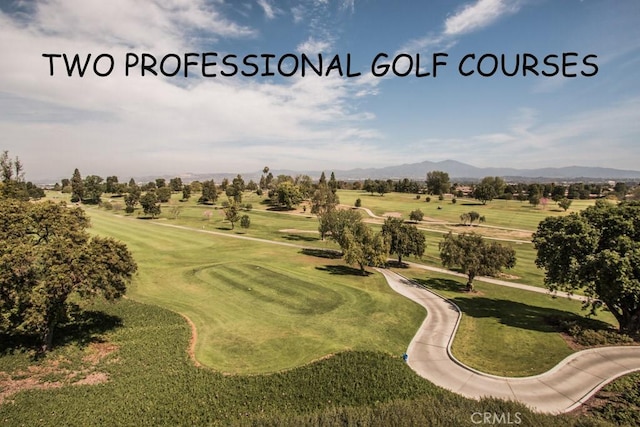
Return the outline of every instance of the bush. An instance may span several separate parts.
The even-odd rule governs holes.
[[[421,196],[419,195],[421,194],[417,194],[415,198],[417,199],[415,200],[419,200]]]
[[[431,197],[427,196],[425,199],[425,200],[427,203],[431,201]]]
[[[111,202],[105,201],[100,203],[100,206],[107,210],[113,210],[114,208]]]
[[[451,202],[452,204],[456,204],[457,203],[457,199],[455,197],[453,198],[452,198]]]
[[[240,226],[245,229],[250,227],[250,217],[247,215],[243,215],[240,220]]]
[[[359,208],[360,206],[361,208],[361,199],[359,198],[357,199],[356,199],[355,203],[355,207]]]

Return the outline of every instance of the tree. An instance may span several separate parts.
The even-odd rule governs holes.
[[[142,207],[145,214],[149,215],[153,218],[160,215],[161,209],[159,201],[157,196],[155,192],[148,192],[143,196],[141,197],[139,202]]]
[[[385,221],[382,227],[382,233],[389,244],[389,253],[398,255],[398,263],[402,265],[402,257],[407,256],[414,255],[421,258],[426,248],[426,240],[424,234],[418,230],[415,225],[405,224],[401,218],[388,217]]]
[[[138,204],[141,195],[141,191],[140,187],[135,184],[135,181],[131,180],[129,184],[128,192],[125,196],[125,206],[126,204],[125,212],[129,213],[133,213],[136,205]]]
[[[106,178],[104,192],[111,194],[113,194],[118,193],[119,189],[118,188],[118,177],[116,176],[109,176]]]
[[[0,189],[0,198],[16,199],[25,201],[29,199],[29,195],[24,180],[23,166],[18,157],[15,158],[15,161],[10,159],[9,156],[8,151],[5,150],[0,157],[1,178]]]
[[[318,185],[311,198],[311,213],[316,215],[319,217],[330,211],[334,210],[339,203],[339,199],[336,193],[332,192],[325,179],[321,179],[325,176],[323,174]],[[322,238],[324,241],[324,235],[321,231]]]
[[[170,179],[169,187],[170,187],[172,192],[178,192],[182,190],[183,186],[182,179],[179,177],[175,177]]]
[[[80,172],[76,167],[72,176],[71,181],[72,192],[71,199],[72,202],[81,202],[84,197],[84,184]]]
[[[334,194],[335,193],[337,192],[338,186],[335,176],[334,172],[332,171],[328,182],[328,186]]]
[[[423,212],[419,209],[413,211],[411,211],[409,216],[410,220],[415,222],[419,222],[423,220],[424,216]]]
[[[251,221],[249,216],[245,214],[240,218],[240,226],[245,229],[248,229],[250,226]]]
[[[624,202],[614,205],[599,199],[596,204],[578,213],[573,213],[563,217],[549,217],[542,221],[533,236],[534,247],[537,251],[536,266],[545,269],[545,286],[553,291],[562,290],[572,292],[581,288],[587,296],[593,311],[602,301],[617,320],[621,331],[632,334],[640,333],[640,202],[634,201]]]
[[[427,173],[426,180],[427,193],[434,195],[442,195],[448,192],[450,188],[450,180],[449,176],[447,172],[439,171],[431,171]]]
[[[188,201],[191,196],[191,187],[189,184],[185,184],[182,188],[183,195],[182,200],[184,201]]]
[[[345,262],[350,265],[358,264],[362,274],[365,275],[365,266],[384,266],[388,257],[389,249],[389,245],[380,232],[375,234],[364,223],[360,222],[353,227],[345,229],[343,235],[343,243],[341,246]]]
[[[538,206],[541,202],[541,200],[540,193],[531,193],[529,197],[529,202],[534,208]]]
[[[357,210],[331,210],[324,213],[319,219],[320,224],[319,228],[321,235],[329,235],[340,247],[347,263],[351,265],[358,264],[363,274],[367,265],[379,266],[384,265],[388,256],[389,246],[382,233],[378,233],[374,234],[368,226],[362,221],[362,217]]]
[[[303,199],[302,194],[298,186],[288,181],[284,181],[278,185],[276,192],[277,196],[276,200],[278,205],[283,206],[287,209],[291,209],[301,203]]]
[[[170,199],[172,194],[172,191],[170,187],[164,186],[166,187],[161,187],[156,190],[156,194],[159,202],[163,203],[167,203]]]
[[[479,235],[474,233],[463,233],[457,236],[449,232],[439,244],[440,256],[443,265],[448,268],[459,267],[462,272],[468,276],[466,288],[470,292],[473,288],[473,281],[476,276],[487,276],[494,275],[500,272],[502,268],[511,268],[515,266],[516,262],[516,257],[515,250],[510,247],[502,245],[496,242],[488,243]]]
[[[84,195],[81,199],[83,203],[92,204],[99,204],[101,197],[104,188],[102,184],[103,178],[96,175],[89,175],[84,179],[83,186],[83,193]]]
[[[484,223],[485,221],[485,217],[480,215],[478,212],[474,211],[469,211],[471,212],[464,213],[460,215],[460,218],[463,225],[467,225],[467,222],[470,227],[473,223],[473,222],[478,221],[478,223]]]
[[[216,202],[218,198],[218,195],[215,183],[213,180],[208,180],[203,182],[202,183],[202,192],[201,196],[198,201],[198,203],[207,204],[212,204]],[[193,183],[190,185],[193,186]]]
[[[228,220],[231,224],[231,229],[233,230],[236,222],[240,221],[240,213],[239,215],[240,209],[238,204],[232,201],[223,209],[225,216],[226,220]]]
[[[14,200],[0,202],[0,257],[2,264],[0,271],[0,332],[11,335],[18,334],[27,334],[39,336],[42,352],[52,349],[55,329],[76,306],[72,301],[102,296],[109,300],[117,299],[126,293],[126,287],[137,267],[135,262],[125,245],[111,238],[91,237],[85,230],[90,223],[81,208],[67,208],[64,203],[57,204],[50,202],[29,203]]]
[[[242,203],[242,194],[245,188],[245,183],[241,175],[237,175],[232,181],[231,185],[227,185],[224,190],[227,196],[233,199],[235,203]]]
[[[166,186],[166,179],[162,178],[157,178],[155,181],[156,188],[162,188]]]
[[[499,177],[492,177],[484,177],[478,185],[474,189],[473,193],[473,197],[480,201],[484,204],[491,201],[495,198],[503,194],[506,185],[503,179]]]

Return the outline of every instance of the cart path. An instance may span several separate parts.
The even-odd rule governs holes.
[[[547,372],[536,376],[512,378],[486,374],[471,368],[458,361],[451,353],[451,345],[461,317],[461,312],[455,304],[389,270],[377,269],[386,279],[393,290],[423,306],[428,314],[407,349],[408,365],[421,376],[437,385],[470,398],[493,397],[522,402],[536,412],[553,413],[568,412],[578,407],[605,385],[618,377],[640,369],[640,346],[626,346],[594,348],[574,353]]]

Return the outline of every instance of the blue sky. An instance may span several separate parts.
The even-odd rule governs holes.
[[[274,169],[313,170],[345,169],[453,159],[479,166],[508,166],[521,168],[580,165],[640,170],[640,3],[636,0],[473,0],[467,1],[277,0],[76,0],[10,1],[0,1],[0,148],[20,157],[30,180],[70,176],[75,166],[86,174],[130,176],[194,173],[259,171],[266,165]],[[205,78],[196,73],[185,77],[140,76],[136,67],[128,78],[124,75],[125,54],[149,52],[159,59],[168,53],[217,52],[220,58],[226,54],[323,54],[324,59],[351,54],[353,72],[361,72],[359,77],[322,76],[225,77]],[[465,54],[503,54],[511,68],[518,54],[531,53],[542,62],[546,55],[576,52],[578,65],[569,69],[579,77],[546,76],[461,76],[457,66]],[[373,77],[370,71],[374,56],[379,53],[421,55],[422,72],[430,70],[433,53],[448,53],[447,64],[438,69],[438,77]],[[42,53],[112,54],[116,66],[109,76],[68,77],[58,62],[53,76],[49,76],[49,63]],[[586,55],[596,55],[597,74],[589,78],[579,74],[594,70],[580,63]],[[473,69],[477,62],[468,61],[465,69]],[[552,71],[542,64],[536,69]]]

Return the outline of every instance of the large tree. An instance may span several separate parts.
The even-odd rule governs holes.
[[[489,276],[497,274],[504,268],[513,268],[516,263],[516,255],[514,249],[496,242],[488,243],[480,235],[473,233],[463,233],[459,235],[453,235],[450,231],[439,244],[440,256],[443,265],[448,268],[452,268],[459,267],[462,272],[468,276],[466,288],[470,291],[473,289],[473,281],[476,276]]]
[[[142,207],[145,214],[149,215],[153,218],[160,215],[161,211],[160,203],[156,193],[154,192],[148,192],[143,196],[141,197],[139,201]]]
[[[103,178],[99,176],[95,175],[90,175],[85,178],[83,183],[84,191],[84,195],[82,199],[83,203],[92,204],[100,204],[101,196],[104,190],[104,185],[102,184]]]
[[[360,267],[361,272],[364,273],[366,265],[379,266],[384,265],[389,253],[389,244],[381,233],[373,233],[371,229],[363,222],[360,213],[355,210],[331,210],[320,216],[320,231],[322,235],[328,234],[340,247],[346,262],[351,265],[356,264]]]
[[[51,202],[29,203],[8,200],[0,202],[0,260],[0,332],[7,334],[30,334],[40,336],[42,352],[51,349],[56,326],[65,319],[77,300],[101,295],[110,300],[116,299],[125,294],[126,286],[137,267],[125,245],[111,238],[91,237],[85,230],[90,223],[81,208],[67,208],[64,203],[58,204]]]
[[[198,203],[208,204],[212,204],[216,202],[218,198],[218,195],[215,183],[213,180],[208,180],[203,182],[202,183],[202,192],[201,196],[198,201]],[[193,183],[191,183],[192,191],[193,189]]]
[[[382,227],[382,232],[389,244],[389,253],[398,255],[398,263],[402,265],[402,257],[407,256],[414,255],[421,258],[426,248],[426,240],[424,235],[415,225],[407,224],[400,218],[387,217]]]
[[[479,184],[476,185],[473,191],[473,197],[485,204],[498,197],[502,195],[504,191],[506,185],[503,179],[499,177],[484,177]]]
[[[439,171],[431,171],[427,173],[426,180],[427,193],[435,195],[442,195],[449,192],[450,186],[450,180],[449,176],[447,172]]]
[[[289,210],[301,203],[303,199],[302,192],[298,186],[289,181],[285,181],[278,184],[276,191],[276,196],[275,200],[278,205],[284,207]]]
[[[640,333],[640,202],[623,202],[617,205],[611,204],[599,199],[596,204],[578,213],[573,213],[564,217],[550,217],[542,221],[533,237],[533,242],[537,252],[536,264],[545,270],[545,285],[551,290],[565,290],[571,292],[581,288],[588,297],[594,310],[602,301],[618,321],[621,332]]]
[[[81,202],[84,197],[84,183],[82,179],[81,175],[78,169],[76,168],[73,173],[71,180],[72,193],[71,198],[71,202]]]

